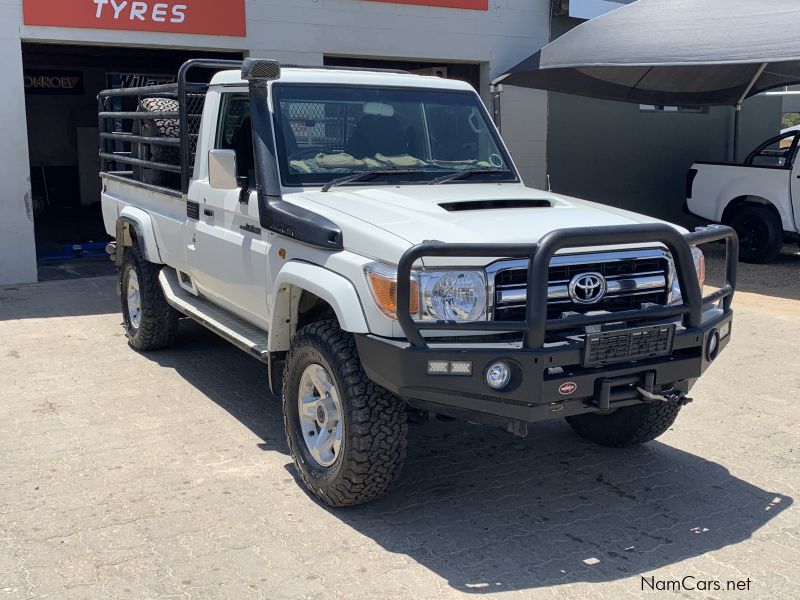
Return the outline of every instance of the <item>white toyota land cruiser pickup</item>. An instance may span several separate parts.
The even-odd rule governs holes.
[[[691,232],[638,215],[525,187],[479,96],[465,83],[401,73],[319,68],[281,68],[275,61],[249,59],[241,63],[197,59],[182,66],[177,84],[102,92],[99,97],[103,215],[108,233],[117,239],[108,248],[118,267],[123,317],[130,346],[139,352],[164,348],[175,340],[179,318],[191,317],[268,365],[269,386],[282,401],[288,443],[299,474],[310,490],[330,506],[354,505],[382,496],[399,475],[406,448],[407,423],[434,414],[503,427],[522,436],[530,423],[564,416],[580,435],[603,445],[628,446],[652,440],[671,427],[692,386],[730,340],[738,245],[734,231],[724,226]],[[696,245],[717,240],[728,242],[727,280],[722,288],[703,298],[704,262]]]
[[[731,163],[696,162],[687,173],[685,212],[709,221],[729,225],[737,232],[740,240],[740,256],[743,261],[757,263],[771,262],[777,257],[785,243],[800,242],[800,162],[797,158],[800,131],[792,130],[766,141],[757,147],[741,164]]]

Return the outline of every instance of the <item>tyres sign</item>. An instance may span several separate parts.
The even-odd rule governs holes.
[[[198,34],[243,37],[246,33],[245,0],[66,0],[23,0],[24,20],[25,25],[122,30],[149,31],[169,33]]]

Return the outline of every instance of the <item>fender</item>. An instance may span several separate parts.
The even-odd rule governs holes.
[[[121,246],[131,246],[130,237],[126,237],[124,229],[126,225],[134,230],[145,259],[151,263],[164,264],[161,258],[151,217],[146,211],[132,206],[125,206],[121,211],[117,220],[117,243]],[[117,266],[121,266],[123,251],[118,251],[116,257]]]
[[[737,177],[726,185],[720,190],[716,220],[720,223],[724,212],[734,199],[747,196],[762,199],[774,206],[780,215],[784,231],[791,231],[793,227],[793,216],[791,212],[791,199],[789,195],[788,181],[779,185],[775,184],[759,185],[754,188],[749,180],[744,177]]]
[[[290,261],[279,272],[275,281],[273,305],[270,314],[269,343],[268,348],[270,352],[279,352],[288,350],[290,340],[293,333],[292,312],[293,301],[299,300],[298,290],[304,290],[314,294],[328,303],[333,308],[342,330],[354,333],[369,333],[368,326],[357,291],[351,282],[342,276],[322,267],[301,261]]]

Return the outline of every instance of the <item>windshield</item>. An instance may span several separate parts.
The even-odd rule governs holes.
[[[375,88],[360,86],[292,85],[274,85],[274,103],[279,159],[283,183],[287,186],[322,185],[347,176],[375,171],[373,175],[347,182],[352,185],[389,181],[393,184],[430,182],[447,174],[465,172],[456,181],[517,181],[516,174],[477,96],[470,92],[408,88]]]

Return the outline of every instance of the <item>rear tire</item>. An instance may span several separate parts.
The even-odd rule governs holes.
[[[740,257],[742,261],[750,263],[766,263],[774,261],[781,251],[784,240],[783,228],[780,218],[769,208],[763,205],[747,204],[736,211],[730,219],[730,225],[737,232],[740,242]]]
[[[611,447],[629,447],[652,441],[664,433],[672,426],[682,407],[661,402],[637,405],[620,408],[609,414],[590,413],[569,417],[565,419],[577,433],[586,439],[601,445]]]
[[[177,333],[179,313],[167,303],[158,279],[162,266],[147,262],[137,244],[125,249],[123,264],[119,274],[120,283],[123,323],[130,347],[138,351],[151,351],[163,349],[173,344]]]
[[[330,507],[352,506],[374,500],[384,495],[399,478],[406,453],[407,420],[406,407],[402,400],[370,381],[363,370],[352,335],[341,330],[337,322],[329,320],[311,324],[298,331],[293,340],[286,362],[282,401],[287,440],[299,476],[310,492]]]

